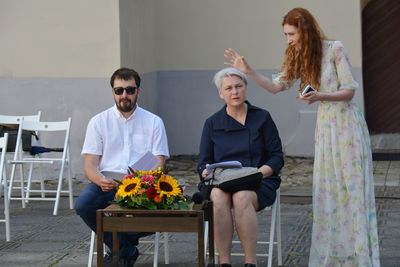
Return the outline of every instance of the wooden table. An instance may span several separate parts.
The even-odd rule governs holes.
[[[97,210],[97,266],[103,267],[103,232],[112,232],[113,243],[112,254],[112,263],[118,263],[119,251],[118,232],[197,232],[198,238],[198,261],[200,267],[205,267],[205,261],[204,230],[204,223],[208,221],[209,230],[208,235],[209,261],[208,266],[214,266],[215,262],[214,255],[213,222],[213,209],[211,201],[206,201],[201,204],[194,205],[193,210],[152,210],[132,209],[122,208],[115,204],[111,205],[104,209]]]

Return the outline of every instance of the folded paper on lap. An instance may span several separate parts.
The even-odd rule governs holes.
[[[238,161],[223,161],[225,162],[220,162],[212,164],[207,164],[206,167],[207,171],[210,172],[215,169],[218,168],[226,169],[233,168],[242,168],[242,164]]]

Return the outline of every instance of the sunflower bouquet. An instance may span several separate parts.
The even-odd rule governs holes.
[[[118,205],[122,207],[135,208],[140,208],[152,210],[163,209],[189,209],[189,204],[183,194],[183,190],[178,181],[171,176],[164,173],[160,168],[156,170],[144,171],[136,171],[130,170],[129,174],[124,177],[121,181],[115,196],[115,199]]]

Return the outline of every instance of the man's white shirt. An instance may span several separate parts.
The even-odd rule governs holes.
[[[82,150],[82,154],[101,155],[99,167],[99,171],[127,172],[127,167],[133,164],[144,155],[148,151],[155,155],[162,155],[168,158],[169,156],[168,143],[165,128],[162,119],[154,114],[141,108],[137,105],[133,114],[128,119],[124,118],[115,105],[114,106],[94,116],[88,123],[84,144]]]

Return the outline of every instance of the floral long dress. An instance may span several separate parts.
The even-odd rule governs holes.
[[[366,123],[361,111],[352,101],[328,102],[321,101],[317,113],[317,121],[315,133],[315,152],[313,178],[313,216],[312,239],[309,262],[309,267],[380,267],[374,188],[372,159],[369,135]],[[358,89],[358,84],[354,81],[351,71],[351,67],[343,46],[340,41],[324,41],[324,55],[322,61],[321,81],[320,92],[334,92],[341,89]],[[289,87],[289,83],[279,80],[279,76],[274,80]]]

